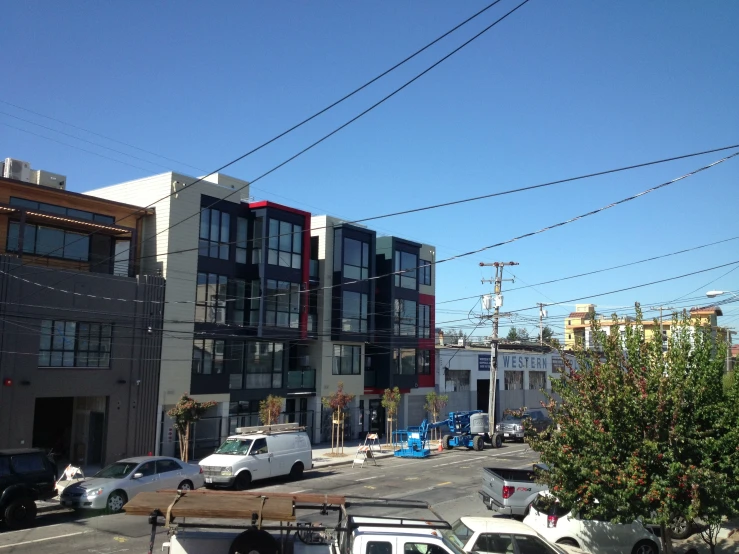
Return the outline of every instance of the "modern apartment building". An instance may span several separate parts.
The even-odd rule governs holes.
[[[156,417],[160,359],[160,343],[165,282],[161,277],[140,275],[140,236],[142,221],[155,211],[65,191],[62,176],[40,172],[54,176],[45,187],[27,179],[0,178],[0,448],[38,447],[53,451],[61,462],[96,466],[128,456],[145,454],[154,449],[156,441],[153,421]],[[25,167],[16,160],[11,160],[12,166]]]
[[[185,391],[200,401],[215,401],[219,405],[196,426],[194,455],[205,452],[238,426],[258,424],[258,403],[270,394],[286,398],[283,418],[306,425],[314,441],[326,440],[321,398],[333,393],[340,380],[356,398],[349,411],[353,416],[347,432],[355,436],[372,429],[385,430],[380,396],[385,387],[399,386],[405,395],[400,414],[400,422],[422,420],[425,393],[434,388],[434,271],[432,247],[393,237],[377,237],[374,231],[326,216],[313,217],[306,212],[268,201],[254,202],[249,198],[248,183],[218,173],[201,181],[183,175],[168,173],[92,191],[88,194],[146,206],[155,203],[156,213],[143,224],[142,272],[161,273],[167,280],[159,406],[160,452],[174,453],[178,445],[166,412]]]

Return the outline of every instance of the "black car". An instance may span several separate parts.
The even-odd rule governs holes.
[[[0,518],[9,529],[18,529],[29,526],[34,522],[37,511],[35,501],[53,498],[56,494],[55,487],[57,476],[57,470],[42,450],[34,449],[7,449],[0,451]]]
[[[506,415],[502,422],[496,425],[496,432],[503,435],[503,440],[519,440],[523,442],[525,435],[524,421],[528,421],[529,432],[533,432],[540,433],[548,430],[553,424],[552,420],[541,410],[529,410],[518,416],[512,414]]]

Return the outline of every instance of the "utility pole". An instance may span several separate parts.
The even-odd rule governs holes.
[[[490,266],[495,267],[494,289],[495,297],[495,305],[494,314],[487,317],[492,317],[493,321],[493,332],[491,342],[491,356],[490,379],[488,411],[489,421],[489,433],[492,440],[495,429],[495,402],[498,361],[498,334],[500,311],[500,307],[503,303],[503,299],[501,295],[501,288],[503,280],[503,270],[505,266],[513,266],[519,264],[516,262],[496,262],[488,263],[480,262],[480,267]],[[483,283],[490,280],[482,279]]]
[[[537,303],[537,306],[539,306],[539,316],[540,338],[540,346],[543,346],[543,318],[547,317],[547,313],[543,306],[547,305],[543,303]]]
[[[666,343],[663,332],[663,310],[674,310],[674,307],[665,307],[661,305],[657,307],[652,307],[649,309],[655,310],[659,310],[660,314],[659,321],[660,326],[659,328],[661,344],[662,344],[662,350],[665,351],[666,349]]]

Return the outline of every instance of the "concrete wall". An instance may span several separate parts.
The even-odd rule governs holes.
[[[23,267],[17,258],[0,255],[0,352],[0,371],[3,379],[12,379],[12,386],[0,388],[0,447],[30,446],[32,442],[36,399],[53,397],[78,398],[74,408],[75,416],[93,411],[106,411],[103,455],[105,463],[131,455],[145,454],[154,449],[161,341],[161,302],[164,298],[164,279],[151,276],[132,278],[85,272],[69,272],[31,266]],[[92,368],[70,367],[39,368],[40,325],[43,319],[112,324],[111,360],[109,368]],[[82,422],[77,422],[78,437],[84,441],[87,430]],[[13,276],[51,287],[63,288],[66,292],[36,286]],[[127,301],[91,298],[87,295],[104,296],[123,299]]]

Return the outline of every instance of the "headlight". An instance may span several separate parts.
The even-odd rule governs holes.
[[[502,429],[502,425],[501,424],[497,424],[495,427],[496,432],[497,431],[500,431]]]
[[[103,488],[99,488],[95,489],[87,490],[87,496],[88,498],[93,497],[99,496],[99,495],[103,494],[104,490]]]
[[[521,431],[523,429],[522,425],[516,425],[515,427],[516,431]]]
[[[220,472],[221,476],[232,476],[233,472],[233,468],[231,467],[222,467]]]

